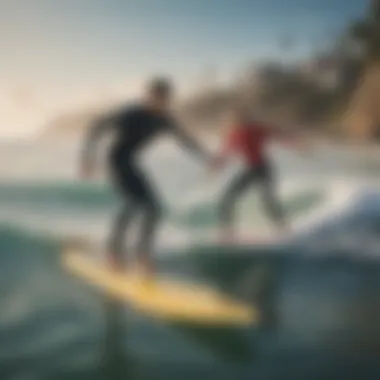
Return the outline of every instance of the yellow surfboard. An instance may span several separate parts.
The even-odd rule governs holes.
[[[214,325],[230,325],[240,326],[257,324],[259,317],[259,312],[253,307],[233,299],[205,286],[191,284],[165,278],[155,278],[154,282],[149,286],[140,279],[134,273],[117,274],[110,270],[104,265],[91,258],[82,251],[77,249],[69,249],[63,252],[63,263],[66,269],[72,273],[95,286],[121,302],[126,302],[139,311],[152,316],[172,321]]]

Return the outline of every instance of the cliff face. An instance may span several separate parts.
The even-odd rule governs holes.
[[[227,108],[236,102],[243,102],[251,108],[252,112],[273,122],[283,124],[309,126],[324,134],[336,133],[356,139],[371,139],[377,136],[380,126],[380,64],[374,64],[363,70],[363,64],[354,59],[339,60],[320,58],[291,67],[283,67],[277,64],[267,64],[247,72],[228,87],[220,87],[208,88],[188,98],[177,106],[180,117],[195,131],[217,131],[221,127],[224,114]],[[64,114],[51,121],[44,135],[60,137],[64,136],[75,137],[84,133],[88,126],[111,107],[95,107]],[[335,130],[334,123],[342,126]]]
[[[380,65],[372,65],[365,70],[359,82],[356,90],[344,116],[344,121],[343,123],[350,137],[356,140],[368,140],[380,137],[379,136],[380,128]]]
[[[329,121],[330,117],[336,106],[336,94],[340,83],[337,79],[337,73],[336,66],[326,69],[310,66],[283,67],[277,64],[267,64],[263,66],[246,72],[244,77],[239,78],[231,88],[221,90],[215,89],[193,99],[184,105],[188,115],[196,119],[208,118],[211,122],[219,117],[227,107],[235,102],[243,102],[252,110],[252,114],[258,115],[272,121],[291,124],[297,124],[320,125]]]
[[[371,0],[369,10],[367,16],[363,19],[356,22],[351,26],[350,31],[351,36],[361,47],[363,52],[362,57],[362,64],[363,68],[361,72],[360,79],[357,83],[356,87],[352,93],[353,94],[344,117],[344,124],[348,135],[354,139],[366,140],[379,138],[380,130],[380,0]]]
[[[297,68],[288,71],[279,67],[275,68],[264,68],[252,74],[252,78],[247,78],[242,82],[237,82],[229,87],[209,89],[190,97],[177,107],[181,119],[195,131],[217,131],[223,123],[223,118],[228,107],[238,102],[243,102],[250,107],[252,113],[264,117],[270,121],[291,124],[323,124],[329,116],[334,106],[334,90],[321,85],[320,81],[311,74],[304,73]],[[83,134],[90,124],[105,111],[98,108],[90,108],[61,115],[50,122],[47,128],[44,132],[44,136],[53,137],[75,137]]]

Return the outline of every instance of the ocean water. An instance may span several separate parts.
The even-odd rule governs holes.
[[[279,193],[293,226],[292,238],[284,244],[213,247],[209,238],[215,230],[217,203],[225,184],[238,168],[236,163],[218,178],[206,182],[203,167],[168,142],[162,142],[141,160],[157,185],[165,210],[165,220],[157,241],[157,259],[159,270],[177,276],[207,283],[235,296],[259,305],[266,317],[263,325],[250,328],[218,328],[173,324],[138,313],[126,305],[115,305],[89,286],[65,272],[60,263],[60,243],[68,237],[81,236],[101,246],[107,235],[110,223],[119,206],[119,200],[103,178],[90,183],[78,182],[75,169],[80,147],[69,141],[5,143],[0,149],[0,379],[192,379],[196,378],[223,379],[315,379],[330,378],[379,379],[380,328],[378,323],[380,315],[380,194],[377,175],[380,159],[379,155],[333,147],[319,147],[308,156],[273,149],[273,158],[278,174]],[[271,225],[261,211],[259,194],[252,190],[239,205],[237,216],[239,229],[252,238],[271,233]]]

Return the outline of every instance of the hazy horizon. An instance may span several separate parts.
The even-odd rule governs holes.
[[[285,3],[279,0],[245,1],[241,0],[210,2],[195,0],[189,2],[144,0],[140,1],[96,0],[73,1],[39,0],[32,2],[18,0],[12,1],[0,0],[0,20],[3,31],[0,37],[3,52],[1,78],[3,85],[0,91],[0,137],[21,137],[40,129],[49,118],[65,110],[115,98],[138,95],[142,83],[152,74],[161,73],[171,75],[182,93],[198,85],[216,70],[216,74],[222,81],[248,63],[263,59],[297,59],[307,56],[316,45],[326,43],[331,35],[337,35],[351,19],[359,17],[366,9],[367,3],[359,0],[333,1],[290,0]],[[284,54],[279,43],[281,39],[293,41],[293,46],[290,54]]]

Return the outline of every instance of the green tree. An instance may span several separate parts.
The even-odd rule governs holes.
[[[380,0],[371,0],[369,10],[366,17],[353,23],[349,28],[349,33],[353,40],[360,44],[363,49],[366,61],[371,63],[380,61]]]

